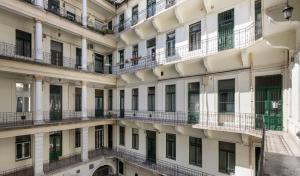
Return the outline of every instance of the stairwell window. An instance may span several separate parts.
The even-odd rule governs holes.
[[[132,110],[133,110],[137,111],[138,109],[138,100],[139,96],[138,98],[139,95],[138,88],[134,88],[136,89],[132,89]]]
[[[202,164],[202,142],[201,138],[189,137],[189,163],[193,165],[200,166],[201,168]]]
[[[195,23],[191,25],[190,24],[189,31],[189,44],[190,48],[189,46],[190,51],[196,50],[201,48],[201,21],[196,23]]]
[[[175,39],[176,41],[175,35],[175,31],[172,32],[167,34],[166,45],[167,49],[166,47],[166,57],[176,56],[175,55]]]
[[[235,145],[234,143],[230,143],[219,141],[219,172],[229,174],[231,174],[235,172]]]
[[[139,136],[138,129],[136,128],[132,128],[132,148],[138,150],[139,148]]]
[[[171,159],[176,160],[176,134],[168,134],[167,132],[166,137],[166,158],[167,158]]]
[[[173,85],[167,85],[166,88],[166,98],[165,102],[166,104],[165,107],[166,105],[165,109],[166,107],[166,112],[175,112],[176,110],[176,86],[175,84]]]
[[[139,16],[138,11],[138,5],[137,5],[133,7],[132,10],[132,25],[134,25],[138,23],[138,18],[139,18],[138,14]]]
[[[22,160],[27,159],[31,157],[31,137],[30,135],[27,135],[23,136],[16,136],[16,160]]]

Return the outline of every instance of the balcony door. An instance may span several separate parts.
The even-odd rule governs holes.
[[[120,117],[123,118],[124,118],[125,112],[125,104],[124,106],[125,101],[125,97],[124,93],[125,95],[124,90],[120,90]]]
[[[63,44],[59,42],[53,41],[51,41],[51,63],[52,65],[63,66]]]
[[[62,118],[62,86],[54,85],[50,85],[50,120],[61,120]]]
[[[60,14],[60,1],[58,0],[48,0],[48,9],[49,11],[58,15]]]
[[[146,134],[146,157],[147,161],[155,163],[156,161],[156,132],[154,131],[148,131],[147,129]]]
[[[49,150],[49,158],[50,162],[59,160],[59,157],[62,156],[62,132],[57,132],[50,134],[49,137],[49,146],[50,144],[49,148],[50,152]]]
[[[103,117],[104,115],[104,103],[103,90],[96,89],[95,92],[95,114],[96,118]]]
[[[256,127],[261,127],[259,122],[263,122],[261,121],[263,120],[258,118],[264,118],[265,126],[267,129],[272,130],[282,130],[283,126],[282,109],[283,102],[282,101],[282,76],[280,75],[274,75],[270,76],[256,77],[255,94],[255,111],[257,115],[256,123]]]
[[[100,73],[104,73],[104,56],[99,54],[95,54],[95,72]]]
[[[112,125],[108,125],[108,148],[110,148],[110,150],[113,146],[113,126]]]
[[[155,61],[156,59],[156,39],[154,38],[147,41],[147,55],[149,60],[147,61]]]
[[[233,48],[234,46],[234,9],[232,9],[218,14],[218,49],[219,51]]]
[[[16,55],[27,57],[31,57],[31,34],[29,33],[18,30],[16,30]]]

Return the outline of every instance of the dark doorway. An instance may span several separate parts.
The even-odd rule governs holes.
[[[62,86],[54,85],[50,85],[50,119],[51,121],[60,120],[62,119]]]
[[[155,163],[156,161],[156,132],[154,131],[146,131],[146,157],[147,161],[149,161]]]

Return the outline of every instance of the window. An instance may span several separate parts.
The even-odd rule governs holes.
[[[201,138],[189,137],[189,163],[193,165],[200,166],[201,168],[202,164],[202,142]]]
[[[125,109],[124,111],[125,105],[125,91],[124,90],[120,90],[120,117],[123,118],[125,114]]]
[[[104,144],[104,129],[103,125],[98,125],[100,126],[95,126],[95,148],[98,149],[103,148]]]
[[[123,69],[124,67],[124,50],[120,50],[119,53],[119,60],[120,58],[119,62],[120,61],[119,65],[120,69]]]
[[[138,45],[134,45],[132,51],[132,65],[137,65],[138,63],[139,56],[138,49]]]
[[[60,4],[59,0],[49,0],[48,3],[48,9],[49,11],[58,15],[61,15],[59,14],[60,12]]]
[[[155,111],[155,87],[148,87],[148,111]]]
[[[81,104],[81,99],[82,101],[81,94],[81,88],[77,88],[76,86],[75,91],[75,111],[81,111],[82,110],[81,107],[82,107]]]
[[[132,128],[132,148],[138,150],[139,148],[139,136],[138,129],[136,128]]]
[[[111,74],[112,74],[112,54],[108,54],[110,55],[107,55],[108,69],[108,73]]]
[[[53,41],[51,41],[51,63],[52,65],[63,66],[63,44],[59,42]]]
[[[16,54],[20,56],[31,57],[31,34],[29,33],[18,30],[16,30]]]
[[[156,13],[156,0],[147,0],[147,18],[151,17],[152,16]]]
[[[190,25],[189,30],[189,45],[190,51],[196,50],[201,48],[201,22],[201,21],[194,24]]]
[[[258,38],[262,37],[262,18],[261,7],[262,9],[261,4],[261,0],[256,0],[255,3],[255,39],[260,39]]]
[[[79,69],[81,68],[81,62],[82,52],[81,48],[76,48],[76,66],[75,67]]]
[[[155,61],[156,59],[156,38],[151,38],[153,39],[147,40],[147,53],[148,59],[149,57],[151,61]]]
[[[111,90],[108,90],[108,110],[112,110],[113,108],[113,90],[109,89]]]
[[[134,88],[136,89],[132,89],[132,110],[138,110],[138,88]]]
[[[118,173],[123,175],[124,173],[124,165],[122,161],[118,161]]]
[[[166,88],[166,101],[165,99],[166,107],[166,112],[175,112],[176,110],[176,85],[167,85]]]
[[[121,126],[119,128],[119,145],[125,146],[125,127]]]
[[[118,28],[119,32],[120,32],[124,30],[124,13],[120,15],[119,18],[119,30]]]
[[[235,172],[235,145],[234,143],[230,143],[224,142],[219,141],[219,172],[230,174]]]
[[[31,100],[31,84],[25,83],[16,83],[16,112],[30,112],[31,110],[30,104]]]
[[[132,25],[134,25],[138,23],[138,5],[137,5],[133,7],[132,10]]]
[[[220,113],[233,113],[234,111],[235,102],[234,104],[235,95],[234,97],[235,89],[235,80],[233,79],[229,79],[231,80],[219,80],[218,85],[219,93],[219,97],[218,102],[219,108],[218,108]]]
[[[174,5],[175,5],[176,0],[166,0],[166,8],[168,8]]]
[[[200,94],[200,83],[198,82],[188,83],[188,118],[190,119],[188,119],[190,123],[194,123],[198,122],[199,118],[199,114],[200,104],[199,100]]]
[[[172,32],[168,34],[167,35],[166,45],[167,49],[167,53],[166,57],[170,57],[175,55],[175,31]]]
[[[218,14],[218,50],[220,51],[233,48],[234,46],[234,9],[232,9]]]
[[[27,159],[31,157],[31,136],[29,135],[25,135],[27,136],[16,136],[16,160],[20,160]]]
[[[176,135],[174,134],[168,134],[167,132],[166,137],[166,158],[167,158],[171,159],[176,160]]]
[[[76,128],[75,131],[75,148],[77,148],[81,146],[81,129],[80,128]]]

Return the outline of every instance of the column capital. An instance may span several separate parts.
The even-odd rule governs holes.
[[[34,21],[37,23],[42,23],[42,20],[39,18],[34,18]]]
[[[87,82],[85,81],[80,81],[80,82],[82,86],[86,86],[87,84]]]
[[[42,81],[44,77],[40,75],[34,75],[36,81]]]

